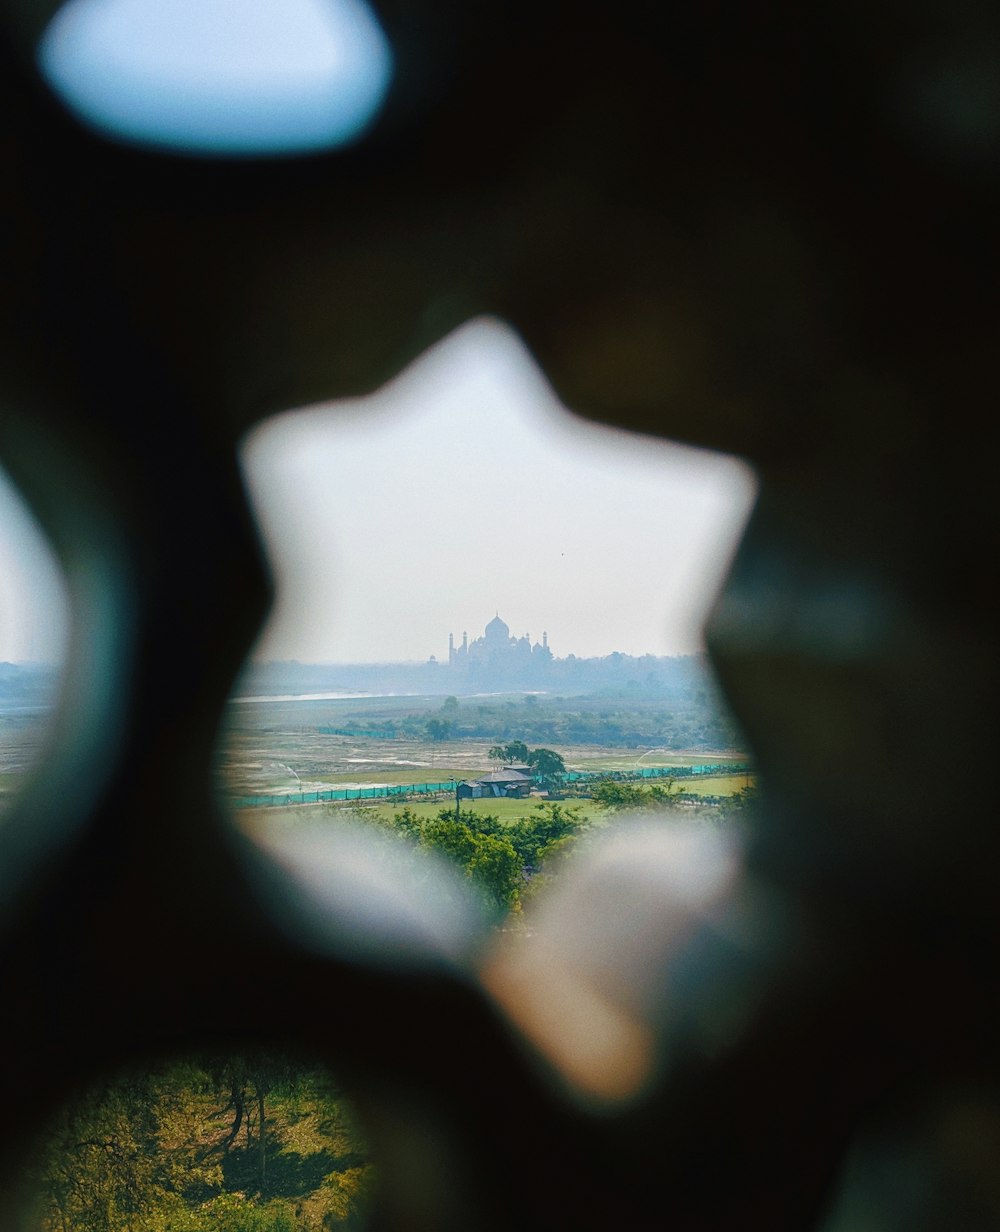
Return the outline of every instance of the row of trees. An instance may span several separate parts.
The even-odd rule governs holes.
[[[706,685],[678,690],[669,697],[648,697],[625,690],[609,695],[554,697],[529,694],[519,699],[493,700],[447,697],[440,704],[414,699],[411,710],[401,712],[397,703],[378,718],[378,725],[408,738],[492,740],[499,746],[517,740],[543,745],[601,744],[610,747],[654,746],[668,748],[731,749],[743,745],[743,736],[714,689]],[[369,727],[373,723],[370,708],[358,726]]]
[[[602,810],[611,815],[634,813],[654,814],[676,810],[680,805],[695,804],[717,820],[726,820],[749,814],[757,799],[757,788],[749,785],[730,796],[709,802],[701,798],[688,796],[684,787],[678,787],[675,779],[669,778],[655,784],[630,782],[610,777],[591,784],[588,795]]]
[[[664,657],[650,655],[632,656],[614,652],[606,656],[584,659],[572,655],[547,661],[544,672],[539,673],[537,663],[525,673],[499,673],[495,683],[487,683],[491,674],[488,667],[478,674],[456,673],[444,663],[378,663],[355,665],[322,665],[291,662],[250,663],[246,666],[240,684],[241,695],[304,694],[329,691],[358,692],[374,695],[397,694],[454,694],[460,686],[471,694],[510,688],[538,688],[531,678],[544,675],[544,687],[552,693],[580,694],[608,688],[658,696],[679,693],[712,680],[712,670],[705,654]]]

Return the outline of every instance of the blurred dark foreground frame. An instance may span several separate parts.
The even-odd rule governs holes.
[[[2,50],[3,251],[1,461],[24,490],[61,556],[74,600],[72,644],[61,712],[43,767],[0,830],[0,1150],[6,1169],[4,1226],[16,1227],[16,1176],[28,1133],[81,1082],[118,1065],[205,1047],[287,1046],[327,1057],[366,1117],[381,1175],[373,1229],[800,1229],[997,1227],[997,837],[990,792],[961,791],[962,767],[990,768],[997,692],[995,455],[991,440],[997,344],[998,20],[986,7],[857,5],[535,6],[377,5],[398,61],[392,96],[374,131],[349,151],[306,159],[219,162],[137,150],[91,135],[64,114],[34,73],[31,49],[53,5],[25,0],[6,5]],[[417,921],[373,942],[344,883],[310,899],[293,867],[276,865],[229,828],[214,780],[214,747],[227,694],[267,612],[271,587],[236,465],[241,435],[273,411],[372,390],[456,325],[485,312],[512,322],[571,409],[607,423],[740,454],[758,470],[762,495],[707,630],[714,663],[766,785],[729,915],[697,926],[663,978],[654,1079],[638,1099],[608,1110],[576,1100],[485,986],[476,939],[432,941]]]

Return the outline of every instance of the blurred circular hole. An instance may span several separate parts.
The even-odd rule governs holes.
[[[281,1052],[252,1051],[238,1054],[206,1053],[130,1068],[88,1085],[51,1118],[23,1164],[20,1232],[269,1232],[322,1232],[363,1227],[375,1171],[355,1112],[327,1068]]]
[[[497,320],[478,319],[455,331],[372,397],[276,414],[243,442],[241,464],[276,578],[276,607],[231,699],[220,749],[221,784],[241,828],[276,852],[308,823],[311,843],[338,821],[394,831],[412,845],[414,878],[431,852],[451,861],[490,914],[510,918],[586,827],[622,809],[730,797],[751,787],[746,755],[705,656],[701,628],[748,512],[756,484],[748,468],[733,458],[587,424],[565,410],[515,332]],[[595,800],[592,781],[609,774],[629,780],[612,800]]]
[[[4,471],[0,468],[0,817],[7,812],[16,794],[26,786],[40,766],[53,723],[66,655],[68,628],[68,592],[58,561],[37,521]]]
[[[46,28],[37,52],[40,69],[53,90],[82,121],[113,138],[187,153],[229,156],[300,154],[345,145],[359,136],[375,119],[393,76],[389,44],[371,8],[362,0],[176,0],[67,0]]]

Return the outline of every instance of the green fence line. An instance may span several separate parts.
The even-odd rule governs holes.
[[[614,771],[569,771],[557,777],[566,782],[591,781],[608,778],[618,781],[633,781],[637,779],[658,778],[675,778],[724,773],[740,774],[750,772],[750,767],[743,763],[730,763],[700,764],[689,766],[667,767],[645,767]]]
[[[325,789],[317,791],[235,797],[232,802],[236,808],[255,807],[271,807],[289,804],[305,804],[325,802],[337,802],[447,792],[455,791],[455,782],[451,780],[443,783],[430,783],[403,785],[386,785],[364,788]]]
[[[316,791],[234,797],[231,803],[235,808],[278,807],[293,804],[308,804],[382,799],[396,797],[454,792],[456,785],[454,779],[444,782],[401,785],[386,785],[363,788],[328,789]],[[675,767],[648,767],[616,771],[570,771],[545,779],[540,776],[533,776],[532,782],[537,786],[598,781],[604,779],[619,781],[631,781],[655,778],[680,778],[724,773],[737,774],[750,773],[751,767],[745,764],[722,763]]]

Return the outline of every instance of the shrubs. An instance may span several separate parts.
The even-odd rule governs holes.
[[[485,908],[492,913],[517,912],[527,878],[537,870],[548,853],[569,836],[578,832],[587,824],[577,807],[550,802],[535,804],[529,814],[505,825],[496,815],[474,811],[458,812],[454,809],[442,809],[434,818],[422,818],[408,807],[402,808],[387,822],[373,815],[369,820],[372,824],[388,826],[418,849],[437,852],[463,871],[481,897]]]
[[[255,1055],[251,1057],[205,1058],[157,1065],[96,1085],[54,1117],[27,1170],[38,1232],[270,1232],[313,1232],[360,1227],[372,1171],[360,1133],[328,1074],[283,1058]],[[248,1082],[258,1097],[267,1089],[265,1124],[243,1120],[242,1146],[232,1133],[235,1090]],[[267,1156],[266,1180],[258,1165]]]

